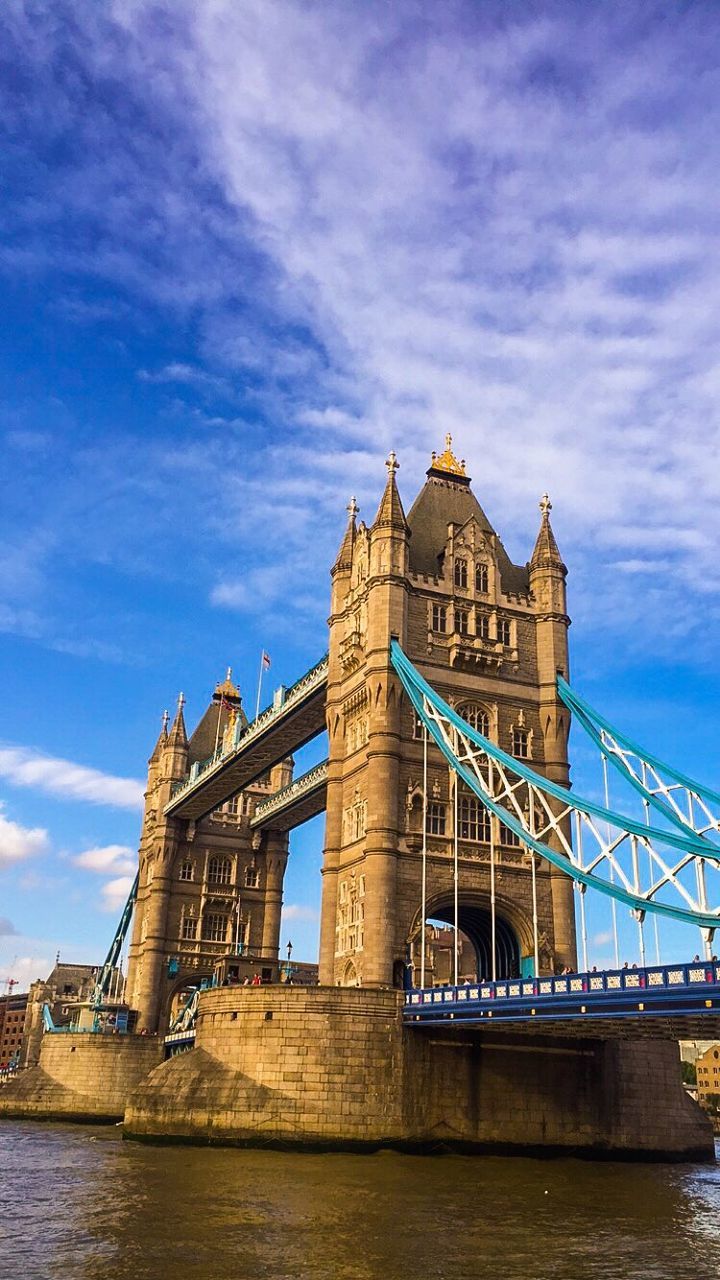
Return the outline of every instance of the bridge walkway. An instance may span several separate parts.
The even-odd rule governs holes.
[[[412,1029],[442,1026],[447,1031],[504,1029],[514,1034],[525,1034],[608,1039],[707,1039],[720,1038],[720,964],[713,962],[694,963],[480,983],[407,990],[402,1019]]]
[[[296,751],[324,731],[328,662],[327,655],[289,689],[280,691],[273,703],[242,731],[229,749],[194,765],[189,775],[177,785],[165,810],[165,815],[198,821],[255,781],[270,768]]]

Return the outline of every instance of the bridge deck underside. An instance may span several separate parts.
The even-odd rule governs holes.
[[[483,1036],[498,1032],[522,1039],[540,1036],[568,1039],[631,1040],[643,1039],[682,1040],[720,1040],[720,1012],[709,1015],[680,1015],[674,1017],[643,1015],[615,1017],[579,1016],[576,1020],[546,1016],[513,1020],[497,1017],[472,1020],[451,1020],[449,1016],[421,1022],[405,1022],[410,1029],[425,1034],[447,1033],[461,1040],[464,1033],[481,1032]]]
[[[281,831],[290,831],[323,812],[326,808],[327,782],[325,778],[317,787],[298,798],[294,798],[281,808],[276,809],[267,815],[260,815],[252,819],[250,825],[253,830],[262,830],[266,828]]]
[[[326,686],[320,685],[305,699],[268,724],[267,729],[253,738],[244,746],[242,739],[237,749],[200,774],[196,782],[174,796],[165,809],[165,815],[198,821],[258,779],[271,767],[291,755],[325,730]]]

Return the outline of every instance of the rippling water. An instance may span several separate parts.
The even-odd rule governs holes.
[[[145,1146],[121,1141],[118,1129],[6,1122],[0,1124],[0,1277],[23,1280],[259,1280],[410,1280],[415,1277],[490,1278],[497,1280],[580,1280],[585,1276],[609,1280],[712,1280],[720,1274],[720,1167],[622,1164],[449,1156],[286,1154],[276,1152]]]

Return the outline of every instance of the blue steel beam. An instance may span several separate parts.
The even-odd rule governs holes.
[[[644,843],[654,841],[669,846],[687,856],[720,864],[720,852],[698,836],[657,829],[616,813],[561,786],[542,776],[486,738],[459,716],[419,673],[404,653],[398,641],[394,639],[391,643],[391,661],[418,715],[451,767],[490,812],[515,834],[520,842],[577,882],[616,899],[634,910],[647,911],[686,923],[714,929],[720,924],[720,915],[677,907],[636,894],[582,869],[563,855],[535,837],[512,814],[483,791],[472,771],[459,761],[441,734],[434,719],[425,712],[425,700],[466,739],[480,748],[483,753],[545,794],[558,800],[563,806],[598,819],[637,837]]]

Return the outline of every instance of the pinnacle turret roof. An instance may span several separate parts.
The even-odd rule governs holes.
[[[549,513],[553,506],[546,493],[539,503],[542,515],[540,528],[530,562],[531,569],[547,567],[555,567],[567,573],[566,567],[562,559],[550,522]]]
[[[409,529],[395,479],[395,474],[399,467],[395,453],[391,452],[386,463],[388,470],[388,478],[376,517],[372,527],[375,528],[385,526],[397,528],[407,533]]]

